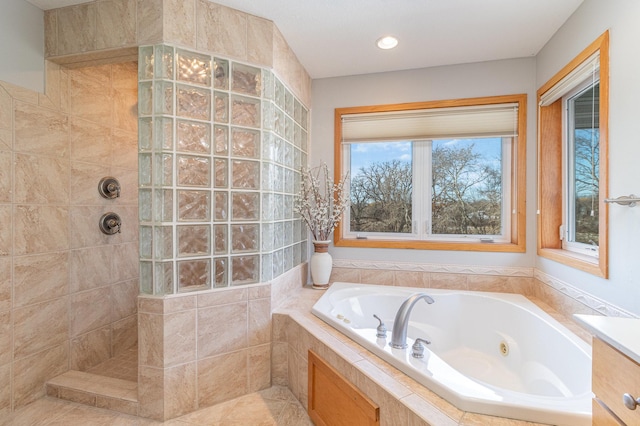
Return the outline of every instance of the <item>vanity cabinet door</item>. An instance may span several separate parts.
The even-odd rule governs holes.
[[[593,354],[592,389],[596,397],[627,425],[640,425],[640,406],[633,410],[626,407],[623,401],[623,396],[626,392],[636,398],[640,398],[640,365],[603,341],[593,337]]]

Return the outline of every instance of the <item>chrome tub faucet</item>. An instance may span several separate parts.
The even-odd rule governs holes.
[[[391,347],[398,349],[404,349],[408,346],[406,342],[409,319],[412,310],[414,306],[419,300],[424,299],[429,304],[434,303],[434,299],[430,296],[424,293],[416,293],[404,301],[397,312],[394,320],[391,343],[390,342]]]

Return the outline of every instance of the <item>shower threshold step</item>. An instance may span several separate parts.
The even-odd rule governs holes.
[[[138,415],[137,383],[130,381],[109,377],[78,371],[68,371],[48,381],[46,385],[46,392],[48,396],[54,397],[96,407],[108,409],[132,415]]]

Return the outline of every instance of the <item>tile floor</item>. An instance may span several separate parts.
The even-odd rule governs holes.
[[[48,397],[40,399],[16,412],[12,419],[0,419],[0,425],[6,426],[136,426],[158,425],[177,426],[313,426],[305,410],[286,387],[274,386],[268,389],[247,395],[165,422],[158,422]]]

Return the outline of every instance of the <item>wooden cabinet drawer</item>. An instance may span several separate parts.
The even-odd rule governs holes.
[[[624,422],[628,425],[640,425],[640,406],[635,410],[630,410],[623,404],[623,393],[629,393],[636,398],[640,397],[640,365],[599,339],[594,337],[593,342],[593,355],[592,389],[597,398],[601,401]]]

